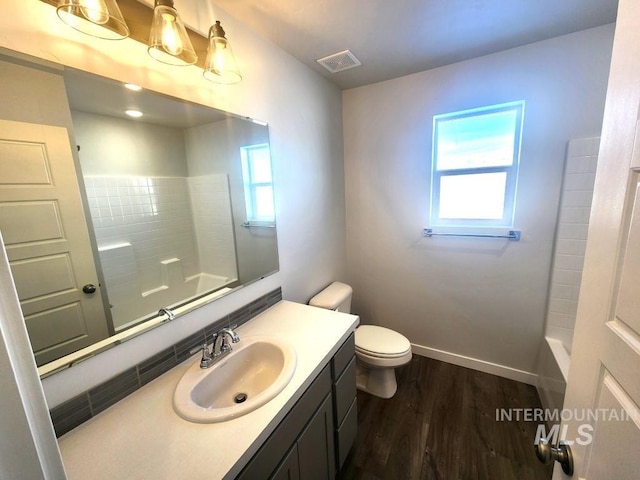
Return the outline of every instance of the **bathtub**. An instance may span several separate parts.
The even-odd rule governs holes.
[[[166,284],[139,294],[132,293],[128,298],[124,298],[118,303],[112,303],[111,310],[116,332],[122,331],[149,319],[152,312],[157,312],[161,306],[165,306],[175,308],[173,304],[182,303],[191,299],[193,304],[187,311],[210,301],[211,299],[229,292],[237,283],[236,279],[213,274],[201,273],[184,278],[179,264],[175,275],[170,272],[163,275]],[[173,262],[171,258],[168,262],[163,262],[163,267],[168,270],[179,262]],[[207,292],[213,292],[216,296],[206,295]]]
[[[541,347],[538,369],[539,374],[537,387],[543,408],[550,410],[561,410],[563,406],[570,361],[570,354],[564,343],[558,339],[550,337],[545,337],[545,341]]]
[[[195,291],[194,295],[205,293],[225,286],[235,281],[235,279],[228,278],[223,276],[210,274],[206,273],[201,273],[191,278],[197,281],[196,291]]]

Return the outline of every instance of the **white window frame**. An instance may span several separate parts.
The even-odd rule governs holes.
[[[273,195],[273,178],[268,182],[255,182],[251,175],[251,171],[252,151],[266,148],[269,152],[270,147],[268,143],[264,143],[245,146],[241,147],[241,155],[243,178],[245,198],[245,207],[247,218],[247,224],[256,225],[261,225],[270,226],[275,224],[275,213],[271,216],[258,216],[256,212],[258,211],[256,190],[261,187],[270,186]]]
[[[455,231],[461,227],[512,228],[514,224],[517,184],[519,168],[523,118],[525,101],[518,101],[433,116],[433,125],[431,183],[431,193],[430,226],[435,227],[453,227]],[[459,169],[444,169],[438,170],[438,124],[440,120],[478,116],[485,114],[497,113],[504,111],[515,111],[517,115],[515,125],[513,152],[513,160],[511,165],[503,166],[478,167]],[[440,191],[441,179],[448,176],[491,173],[506,172],[506,181],[503,216],[499,219],[455,218],[441,218],[439,214],[440,208]]]

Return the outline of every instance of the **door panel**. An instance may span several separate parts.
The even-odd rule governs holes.
[[[84,213],[68,134],[64,128],[0,120],[0,224],[27,327],[36,356],[36,362],[40,365],[106,338],[109,334],[107,318],[100,293],[84,294],[81,287],[87,283],[99,284]]]
[[[621,421],[614,420],[605,415],[594,424],[597,432],[593,439],[587,478],[592,479],[628,479],[637,478],[637,463],[629,459],[626,447],[637,447],[640,443],[640,429],[638,423],[631,420]],[[604,371],[600,392],[594,408],[604,412],[617,412],[631,419],[637,418],[640,422],[640,410],[638,406],[609,372]]]
[[[24,142],[14,142],[6,139],[0,140],[0,175],[5,185],[33,185],[38,184],[47,185],[51,185],[51,177],[48,166],[46,151],[43,144],[38,143]],[[22,167],[18,169],[14,168],[16,164]]]
[[[637,247],[640,243],[640,197],[638,194],[640,191],[640,184],[636,184],[635,195],[626,248],[624,249],[620,283],[616,308],[616,319],[629,327],[636,339],[640,339],[638,333],[640,330],[640,297],[638,287],[640,284],[640,251]]]
[[[64,253],[53,256],[34,258],[12,262],[11,266],[15,284],[20,299],[23,301],[58,293],[69,289],[73,289],[75,285],[70,256]]]
[[[46,352],[52,348],[58,348],[58,346],[70,342],[76,342],[87,338],[88,334],[83,314],[82,308],[79,302],[68,303],[56,308],[42,310],[38,313],[31,315],[25,315],[25,320],[28,331],[36,331],[40,333],[31,340],[34,351],[39,352]]]
[[[4,239],[6,246],[24,243],[52,240],[64,240],[61,221],[56,202],[52,201],[44,201],[40,202],[0,202],[0,224],[8,237]]]

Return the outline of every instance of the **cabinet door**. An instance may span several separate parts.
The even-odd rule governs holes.
[[[334,446],[334,435],[333,412],[331,394],[327,396],[297,441],[300,474],[300,478],[306,480],[333,480],[335,476],[336,462]]]
[[[300,480],[300,475],[298,463],[298,453],[297,446],[295,443],[284,459],[270,478],[270,480]]]
[[[348,366],[343,372],[339,379],[335,383],[333,388],[334,392],[335,408],[335,422],[337,427],[342,423],[353,402],[356,397],[356,360],[354,356]]]

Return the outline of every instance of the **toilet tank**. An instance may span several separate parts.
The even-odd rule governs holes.
[[[341,312],[346,313],[351,313],[352,286],[339,282],[333,282],[309,301],[309,305]]]

